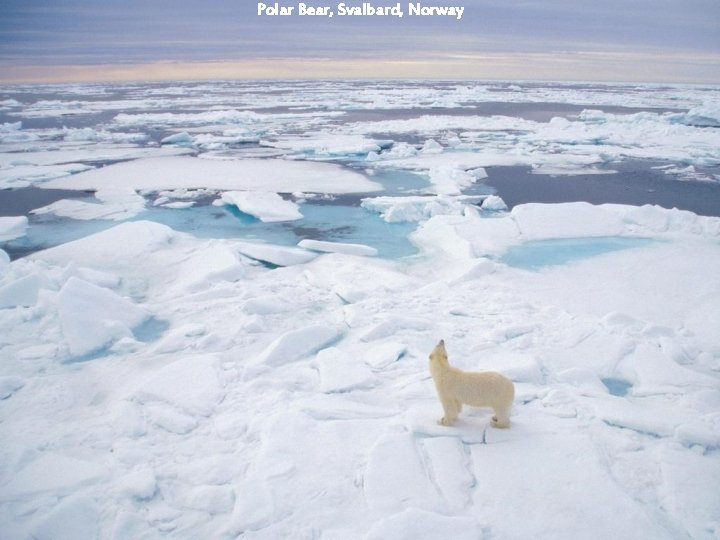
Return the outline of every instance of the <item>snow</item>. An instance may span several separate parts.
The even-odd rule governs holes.
[[[15,167],[31,165],[41,166],[64,165],[72,169],[65,169],[66,172],[78,172],[92,168],[87,165],[80,170],[79,162],[119,161],[135,159],[146,157],[167,157],[181,155],[191,152],[192,150],[174,147],[166,147],[142,146],[126,144],[68,144],[58,143],[53,141],[42,145],[35,145],[33,150],[11,151],[0,152],[0,167],[4,169]]]
[[[185,145],[192,144],[193,140],[192,136],[187,132],[186,131],[182,132],[173,134],[161,139],[161,144],[166,144]]]
[[[64,141],[75,142],[106,142],[129,143],[141,143],[147,140],[148,136],[142,133],[126,133],[110,132],[103,130],[97,130],[90,128],[63,128],[64,136]]]
[[[431,169],[429,173],[430,182],[433,184],[435,192],[439,194],[452,195],[460,195],[463,189],[468,187],[475,181],[475,177],[471,174],[463,169],[449,166],[440,166]],[[422,152],[428,152],[424,148]]]
[[[483,201],[481,206],[484,210],[497,211],[503,211],[508,209],[506,204],[503,199],[496,195],[490,195]]]
[[[376,383],[375,378],[368,366],[354,357],[348,356],[334,346],[319,351],[313,363],[320,375],[320,391],[328,393],[345,392],[360,388],[372,388]]]
[[[379,213],[386,222],[422,221],[436,215],[461,215],[465,212],[467,205],[482,201],[483,197],[438,195],[436,196],[399,196],[395,197],[387,196],[364,198],[360,206],[369,210]]]
[[[145,310],[107,289],[74,277],[70,277],[58,294],[58,313],[63,334],[68,344],[71,355],[82,356],[96,351],[107,346],[119,338],[132,336],[132,329],[138,326],[151,316]]]
[[[4,376],[0,378],[0,400],[6,399],[10,397],[24,386],[24,381],[20,377],[14,376]]]
[[[338,253],[361,256],[375,256],[379,253],[376,249],[366,245],[336,242],[330,242],[307,239],[303,239],[298,244],[301,248],[326,253]]]
[[[263,141],[267,146],[290,151],[294,153],[305,153],[317,156],[330,157],[354,155],[364,155],[370,152],[379,152],[389,141],[377,141],[364,136],[350,135],[339,135],[335,133],[318,133],[309,136],[297,137],[283,137],[275,141]]]
[[[315,258],[318,254],[304,249],[249,242],[241,242],[236,244],[238,251],[249,258],[262,262],[277,266],[289,266],[306,263]]]
[[[2,429],[12,442],[0,471],[4,500],[33,507],[33,516],[14,530],[38,532],[65,519],[72,534],[88,524],[72,521],[87,512],[98,531],[210,530],[219,534],[287,535],[311,521],[327,535],[377,538],[444,531],[462,539],[489,531],[502,537],[586,535],[588,521],[599,534],[671,539],[683,530],[708,539],[718,519],[714,482],[701,473],[691,489],[682,470],[709,471],[716,467],[718,390],[713,367],[720,350],[711,321],[717,321],[718,281],[700,277],[720,262],[715,220],[662,209],[576,205],[522,205],[518,211],[488,219],[476,214],[433,217],[423,223],[452,219],[453,233],[472,245],[496,224],[506,224],[510,243],[560,234],[579,226],[582,234],[646,234],[662,241],[536,272],[515,269],[466,252],[460,260],[426,251],[418,258],[396,262],[332,252],[284,268],[268,269],[242,261],[247,242],[192,239],[155,223],[130,222],[34,256],[31,264],[10,263],[15,279],[32,270],[40,276],[37,307],[2,310],[4,351],[35,360],[7,360]],[[435,424],[441,412],[426,366],[427,354],[438,336],[446,337],[452,362],[466,369],[499,369],[514,379],[518,392],[510,430],[488,428],[489,412],[466,410],[452,429]],[[133,326],[150,313],[169,322],[169,329],[156,342],[130,344]],[[112,290],[70,276],[56,293],[49,288],[69,260]],[[69,338],[75,355],[91,349],[101,356],[81,363],[61,364],[63,349],[46,346]],[[626,397],[610,395],[600,378],[622,377],[632,385]],[[114,490],[104,498],[119,516],[107,519],[93,501],[111,482]],[[57,437],[54,448],[26,453],[50,433]],[[93,434],[98,448],[80,445],[71,433]],[[335,294],[340,286],[357,291],[349,304]],[[36,318],[20,322],[13,314],[35,308]],[[61,498],[60,505],[44,505],[37,492]],[[52,367],[53,375],[33,371],[32,364]],[[38,424],[30,431],[20,429],[29,416]],[[13,516],[16,506],[3,505],[3,516]],[[652,295],[652,290],[680,291],[684,294]],[[43,355],[31,354],[30,347],[47,347]],[[265,244],[269,251],[296,250]],[[120,282],[103,275],[113,268]],[[126,291],[142,295],[143,306]],[[133,505],[148,509],[138,516]]]
[[[113,186],[121,186],[139,190],[150,190],[206,188],[216,190],[239,190],[281,192],[293,192],[298,191],[336,193],[371,192],[380,189],[377,184],[364,178],[361,174],[345,170],[333,164],[252,159],[234,160],[207,160],[181,156],[141,159],[119,163],[68,177],[44,182],[41,187],[63,189],[86,190],[97,190]]]
[[[59,216],[82,220],[94,220],[101,219],[119,221],[135,217],[145,210],[145,199],[130,188],[114,187],[106,187],[95,192],[95,197],[99,202],[97,203],[71,199],[64,199],[43,207],[32,210],[31,214],[53,214]]]
[[[11,308],[19,306],[32,306],[37,302],[38,294],[42,281],[38,275],[34,274],[28,274],[0,286],[0,309]]]
[[[7,189],[27,187],[34,184],[48,181],[56,178],[68,176],[75,173],[92,169],[92,167],[87,165],[75,163],[52,165],[30,165],[26,164],[21,161],[7,168],[0,168],[0,189]]]
[[[250,365],[263,365],[273,367],[278,367],[290,362],[294,362],[313,353],[318,352],[340,338],[342,334],[340,330],[329,326],[313,325],[285,333],[272,342],[261,354],[254,358]]]
[[[390,538],[401,540],[408,540],[418,538],[436,538],[449,537],[461,540],[470,540],[478,538],[482,533],[476,521],[470,518],[452,517],[437,513],[425,511],[414,508],[409,508],[376,524],[368,533],[366,537],[367,540],[379,540]]]
[[[194,292],[209,288],[219,281],[236,281],[245,275],[246,271],[238,252],[223,244],[209,244],[205,248],[194,253],[179,264],[178,275],[173,283],[173,287],[180,292],[184,290]]]
[[[381,437],[370,451],[369,458],[363,479],[363,489],[365,498],[370,509],[393,513],[408,507],[427,509],[441,508],[443,502],[430,477],[431,466],[426,470],[420,455],[420,451],[414,438],[410,433],[391,433]]]
[[[291,221],[303,218],[298,205],[291,201],[284,199],[277,193],[256,191],[227,191],[222,193],[221,197],[212,204],[219,205],[235,205],[240,211],[255,217],[263,222],[272,222]]]
[[[94,462],[79,459],[48,450],[42,452],[27,465],[19,470],[12,480],[3,486],[3,499],[46,492],[53,492],[63,494],[69,494],[73,492],[80,486],[102,480],[109,476],[106,468]]]
[[[2,133],[28,135],[2,145],[2,169],[86,162],[110,150],[148,154],[48,182],[102,190],[75,215],[96,211],[93,221],[69,223],[88,233],[115,204],[122,221],[100,224],[108,229],[12,261],[0,250],[0,534],[13,538],[459,538],[716,538],[720,530],[720,343],[717,330],[720,313],[720,219],[652,206],[526,203],[508,211],[496,196],[458,194],[484,176],[483,166],[517,164],[568,173],[606,170],[611,160],[668,154],[663,166],[711,176],[718,149],[711,128],[696,125],[714,116],[717,88],[531,83],[414,83],[294,82],[229,82],[179,83],[172,87],[134,83],[127,86],[12,87],[10,112],[42,117],[62,112],[123,111],[112,124],[81,131],[3,126]],[[237,191],[274,201],[320,192],[300,205],[306,216],[345,190],[362,195],[337,199],[359,200],[384,232],[409,221],[418,253],[398,260],[373,256],[370,245],[346,243],[342,226],[326,236],[297,222],[267,224],[249,234],[210,238],[142,219],[151,214],[122,215],[122,201],[196,202],[194,209],[157,211],[191,216],[220,191]],[[443,337],[452,363],[465,370],[500,370],[513,380],[517,391],[510,430],[493,429],[490,410],[466,407],[452,428],[436,423],[443,412],[427,367],[427,354]],[[475,115],[474,105],[502,100],[511,103],[578,103],[588,111],[552,121]],[[140,134],[188,133],[195,148],[215,142],[227,146],[203,156],[158,156],[175,145],[129,147],[105,134],[127,134],[130,126]],[[368,177],[386,180],[395,171],[420,171],[428,186],[398,186],[370,198]],[[278,144],[267,159],[220,140],[232,128]],[[594,110],[604,104],[673,107],[681,112],[612,113]],[[3,230],[33,233],[37,220],[63,226],[51,213],[5,223]],[[367,108],[383,122],[343,122],[343,111],[357,120]],[[453,106],[473,114],[429,115],[436,106]],[[296,239],[282,244],[269,231],[297,229]],[[296,107],[305,112],[260,114],[253,108]],[[399,139],[374,151],[362,145]],[[59,93],[61,99],[37,99],[36,94]],[[517,252],[530,264],[512,262]]]
[[[8,241],[25,236],[28,225],[28,219],[24,216],[16,216],[12,217],[0,217],[0,241]]]
[[[210,357],[187,357],[167,365],[157,371],[138,388],[131,398],[143,404],[153,403],[158,401],[167,403],[176,408],[196,415],[209,416],[224,396],[224,391],[218,377],[219,362],[216,358]]]

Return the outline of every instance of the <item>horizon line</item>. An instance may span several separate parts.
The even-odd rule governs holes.
[[[0,85],[35,84],[186,81],[241,80],[475,80],[669,84],[720,84],[720,55],[660,54],[628,52],[579,53],[574,52],[492,53],[463,55],[459,54],[423,59],[398,58],[394,59],[358,58],[346,60],[312,57],[255,58],[242,60],[176,61],[161,60],[152,62],[101,64],[45,64],[5,65],[0,73]]]

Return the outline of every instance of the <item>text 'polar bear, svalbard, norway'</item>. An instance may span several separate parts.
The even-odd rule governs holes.
[[[383,5],[377,6],[369,2],[365,2],[360,5],[351,6],[344,3],[337,4],[335,10],[330,6],[309,5],[301,2],[291,6],[281,5],[277,2],[270,4],[258,2],[257,15],[278,16],[323,16],[331,18],[336,15],[341,16],[391,16],[401,18],[406,15],[413,16],[447,16],[454,17],[458,20],[462,19],[465,7],[461,6],[427,6],[417,2],[407,3],[407,11],[403,10],[399,2],[390,6]]]

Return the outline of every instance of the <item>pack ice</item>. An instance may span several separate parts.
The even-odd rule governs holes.
[[[338,250],[271,270],[245,258],[246,242],[199,240],[151,222],[131,222],[8,264],[2,274],[2,438],[2,520],[11,538],[52,538],[57,527],[74,537],[182,536],[204,532],[219,537],[283,537],[322,532],[323,537],[403,538],[422,529],[427,538],[475,537],[483,531],[503,537],[605,537],[612,534],[644,538],[713,537],[718,529],[718,340],[720,285],[711,270],[720,266],[719,219],[649,207],[576,205],[523,205],[500,217],[483,219],[476,214],[437,215],[423,221],[416,237],[422,256],[394,263]],[[452,361],[465,369],[499,369],[512,377],[519,391],[510,431],[490,429],[487,410],[467,411],[453,428],[436,425],[440,412],[425,359],[437,336],[445,336]],[[567,235],[570,230],[587,238],[630,235],[656,239],[653,243],[537,271],[509,267],[491,257],[510,245]],[[142,328],[154,321],[166,322],[156,335],[141,340]],[[614,395],[609,379],[627,381],[626,395]]]
[[[86,219],[73,226],[103,225],[104,229],[15,260],[0,249],[0,537],[12,539],[306,538],[331,539],[609,538],[709,540],[720,536],[720,219],[654,206],[525,203],[508,210],[499,197],[465,194],[483,180],[487,166],[522,165],[560,174],[605,170],[611,160],[660,157],[702,175],[718,159],[716,88],[434,82],[426,83],[278,82],[269,93],[265,82],[239,83],[63,87],[58,100],[32,96],[26,88],[0,106],[12,119],[89,118],[99,111],[115,111],[108,123],[80,133],[13,121],[0,126],[0,174],[7,183],[95,191],[95,201],[53,203],[29,215],[0,218],[1,245],[25,240],[39,220]],[[288,231],[309,217],[313,193],[318,201],[335,193],[357,201],[381,231],[409,223],[416,255],[386,260],[368,243],[309,235],[281,245],[261,235],[205,238],[150,220],[146,198],[187,203],[210,197],[255,217],[264,228]],[[498,370],[513,380],[517,395],[508,431],[490,427],[491,411],[466,407],[453,427],[437,425],[442,412],[429,372],[427,355],[443,337],[451,363],[464,370]],[[498,102],[575,104],[572,114],[554,121],[479,113],[473,106]],[[417,188],[380,191],[387,172],[412,171]],[[614,113],[592,110],[588,104],[676,108],[684,111]],[[143,146],[126,138],[138,133],[158,139]],[[468,114],[430,115],[436,107],[451,107]],[[368,109],[389,111],[382,121],[358,113]]]

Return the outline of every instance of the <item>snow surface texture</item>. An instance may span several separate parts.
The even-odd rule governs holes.
[[[0,539],[212,538],[427,539],[553,538],[714,539],[720,535],[720,280],[720,219],[649,206],[569,204],[505,206],[502,200],[479,190],[488,166],[522,165],[538,173],[565,175],[607,173],[619,159],[657,159],[657,170],[683,181],[716,182],[720,153],[718,88],[530,83],[276,83],[270,93],[265,82],[45,86],[12,87],[0,110],[12,120],[0,125],[0,188],[49,187],[95,191],[95,201],[62,199],[25,216],[0,219],[0,243],[29,238],[38,219],[110,228],[14,261],[0,248]],[[405,259],[383,260],[371,245],[300,236],[282,246],[257,237],[202,239],[147,220],[155,205],[173,212],[217,198],[263,220],[304,215],[347,193],[387,230],[401,222],[417,227],[410,237],[421,251]],[[428,369],[427,354],[444,337],[452,363],[465,370],[496,369],[514,380],[517,392],[510,430],[492,429],[489,410],[465,408],[453,428],[436,424],[442,413]],[[551,113],[506,116],[497,103],[538,104]],[[416,183],[379,193],[380,183],[399,170]],[[291,229],[296,220],[266,226]],[[68,127],[51,127],[59,116]]]
[[[720,220],[655,207],[568,205],[524,205],[503,216],[485,220],[475,214],[433,217],[423,223],[417,235],[424,254],[398,263],[336,252],[270,270],[243,257],[252,247],[240,241],[199,240],[151,222],[134,222],[10,263],[2,274],[0,422],[0,520],[10,538],[81,538],[294,537],[349,538],[714,538],[720,530],[719,358],[720,286],[713,271],[720,265]],[[518,394],[509,431],[489,428],[490,411],[466,408],[454,428],[436,424],[442,413],[427,369],[427,356],[439,335],[446,339],[451,362],[464,369],[498,369],[514,379]],[[656,242],[538,271],[519,270],[481,256],[524,241],[568,235],[569,230],[587,236],[640,235]],[[628,394],[615,396],[602,380],[625,380]],[[148,339],[142,330],[154,321],[165,321],[164,329]]]

